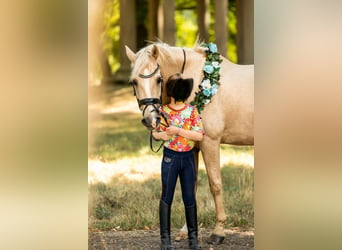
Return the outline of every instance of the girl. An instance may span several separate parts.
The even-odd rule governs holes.
[[[174,249],[171,243],[170,236],[170,221],[171,207],[178,175],[180,179],[183,201],[185,208],[185,212],[188,231],[189,245],[190,249],[201,249],[198,242],[197,211],[195,193],[196,172],[195,168],[193,151],[192,150],[196,141],[201,141],[204,134],[201,119],[196,108],[183,102],[190,96],[193,85],[193,79],[182,79],[181,74],[175,74],[170,77],[166,84],[166,91],[171,100],[170,104],[162,106],[161,111],[168,122],[169,126],[160,125],[151,133],[156,140],[165,140],[161,170],[162,192],[159,209],[161,244],[161,249]]]

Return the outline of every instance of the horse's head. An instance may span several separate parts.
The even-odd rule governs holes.
[[[143,116],[142,122],[148,129],[152,129],[159,124],[160,120],[159,112],[159,108],[162,103],[161,96],[162,96],[163,80],[158,62],[159,51],[156,45],[152,45],[140,50],[139,52],[135,53],[130,49],[126,45],[126,53],[133,66],[132,73],[130,78],[138,104]]]

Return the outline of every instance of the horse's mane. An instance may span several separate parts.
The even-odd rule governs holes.
[[[136,55],[136,60],[133,67],[132,74],[131,78],[135,78],[138,73],[139,69],[143,68],[149,65],[150,61],[151,51],[154,45],[156,45],[160,51],[159,56],[161,61],[166,61],[172,63],[183,60],[183,55],[178,53],[174,53],[174,51],[180,49],[180,47],[171,46],[165,43],[160,40],[156,41],[158,42],[154,42],[148,41],[149,45],[139,50]],[[203,49],[200,45],[199,39],[197,38],[193,47],[194,48],[190,48],[186,49],[187,53],[187,60],[191,60],[193,53],[198,54],[196,53],[205,54],[205,53]]]

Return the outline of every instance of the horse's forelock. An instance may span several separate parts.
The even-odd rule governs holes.
[[[143,48],[136,53],[136,60],[134,63],[132,71],[131,78],[135,78],[140,72],[141,69],[147,67],[151,61],[151,52],[154,45],[156,45],[160,51],[159,56],[160,56],[160,60],[164,60],[169,57],[170,57],[170,53],[167,53],[167,48],[169,47],[167,44],[159,42],[155,42],[157,43],[152,43],[149,45]],[[164,54],[166,53],[167,55]]]
[[[131,78],[135,78],[140,72],[140,69],[144,68],[148,65],[150,61],[150,57],[149,57],[151,49],[151,46],[146,46],[148,47],[143,48],[136,53],[136,60],[134,63],[132,71]]]

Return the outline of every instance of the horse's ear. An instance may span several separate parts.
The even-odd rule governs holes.
[[[194,47],[194,51],[201,54],[206,55],[206,49],[204,47],[197,45],[199,46]]]
[[[136,59],[136,54],[126,45],[125,44],[126,54],[128,58],[131,62],[132,63],[134,63]]]
[[[158,58],[159,54],[159,50],[157,46],[155,45],[153,45],[151,52],[151,56],[155,58],[156,60]]]

